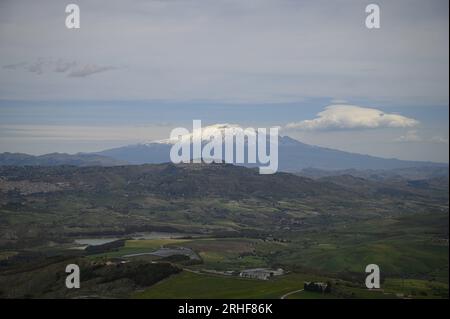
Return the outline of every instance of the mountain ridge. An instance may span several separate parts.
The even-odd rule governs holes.
[[[298,172],[306,168],[314,168],[326,170],[361,169],[396,169],[416,167],[448,167],[448,163],[439,163],[427,161],[409,161],[392,158],[385,158],[349,152],[307,144],[294,139],[288,136],[279,137],[279,170],[286,172]],[[122,147],[109,149],[95,153],[101,155],[128,162],[131,164],[154,164],[170,162],[170,149],[173,144],[154,142],[152,143],[129,145]],[[251,167],[257,166],[254,164],[243,165]]]
[[[278,170],[284,172],[298,173],[306,169],[315,169],[328,171],[351,170],[386,170],[430,167],[435,168],[449,168],[448,163],[442,163],[427,161],[418,161],[402,160],[394,158],[385,158],[333,149],[304,143],[288,136],[280,136],[279,141],[279,163]],[[63,165],[86,166],[107,166],[153,164],[159,164],[171,162],[170,157],[170,152],[173,142],[169,143],[165,140],[141,144],[133,144],[104,150],[99,152],[70,154],[62,153],[51,153],[37,156],[21,153],[0,153],[0,166],[8,165],[15,166],[35,165],[46,166]],[[260,164],[241,164],[247,167],[254,167]],[[245,153],[248,153],[247,145],[245,145]]]
[[[31,155],[23,153],[14,153],[7,152],[3,153],[0,153],[0,166],[55,166],[62,165],[85,166],[114,166],[127,164],[126,162],[108,157],[97,154],[89,153],[79,153],[75,154],[59,153],[50,153],[42,155]]]

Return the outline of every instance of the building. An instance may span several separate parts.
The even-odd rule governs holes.
[[[269,269],[263,268],[257,268],[253,269],[247,269],[242,271],[239,275],[240,277],[257,279],[264,280],[268,280],[270,277],[277,276],[284,274],[284,270],[280,268],[276,270]]]
[[[331,287],[328,283],[318,282],[304,282],[304,290],[307,291],[324,293],[328,293],[331,291]]]

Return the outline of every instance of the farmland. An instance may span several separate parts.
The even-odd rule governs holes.
[[[288,293],[287,299],[306,298],[448,298],[448,192],[448,179],[433,179],[427,188],[420,188],[425,183],[410,183],[406,181],[380,182],[344,177],[319,181],[289,174],[276,174],[270,177],[258,175],[254,170],[226,165],[179,166],[166,164],[99,168],[54,167],[50,168],[22,167],[0,168],[4,190],[0,192],[0,285],[11,289],[0,291],[2,297],[53,297],[76,298],[88,296],[134,298],[279,298]],[[81,269],[81,289],[68,292],[63,283],[65,265],[70,262],[78,263]],[[370,291],[364,286],[365,266],[374,263],[381,268],[381,290]],[[284,274],[264,280],[239,277],[242,270],[255,269],[283,269]],[[305,281],[327,282],[333,287],[330,295],[301,290]],[[139,276],[138,271],[146,268],[148,278]]]

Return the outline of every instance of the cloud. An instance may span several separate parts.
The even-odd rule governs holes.
[[[14,70],[22,68],[27,64],[24,62],[19,62],[21,63],[17,63],[5,65],[2,67],[5,69]]]
[[[324,111],[318,113],[316,118],[311,120],[306,120],[287,124],[286,129],[307,130],[330,130],[353,129],[397,128],[413,127],[419,124],[417,120],[396,114],[389,114],[377,109],[372,108],[368,108],[352,105],[340,104],[342,105],[331,105],[326,107]]]
[[[348,103],[348,101],[343,99],[333,99],[329,102],[335,104],[343,104]]]
[[[434,136],[429,140],[434,143],[439,143],[448,144],[449,142],[450,141],[446,138],[439,136]]]
[[[2,66],[4,69],[11,70],[23,70],[40,75],[41,75],[47,72],[62,73],[67,73],[67,77],[86,77],[97,73],[104,72],[118,68],[110,65],[85,64],[81,64],[76,61],[70,61],[62,59],[61,58],[56,60],[49,58],[39,58],[34,61],[29,63],[25,62],[16,63]]]
[[[36,61],[30,64],[26,64],[24,67],[25,69],[26,70],[32,73],[35,73],[40,75],[44,73],[44,69],[52,62],[46,61],[45,60],[41,58]]]
[[[422,138],[418,133],[416,130],[411,130],[407,132],[406,133],[406,134],[399,137],[394,140],[396,142],[406,142],[410,143],[415,142],[424,142],[440,144],[448,144],[448,138],[447,138],[440,136],[434,136],[430,138]]]
[[[78,64],[74,61],[65,61],[61,59],[60,59],[55,62],[55,63],[53,71],[55,72],[62,73],[69,71],[69,70],[77,65]]]
[[[5,65],[3,67],[4,69],[11,70],[24,70],[30,72],[30,73],[43,74],[46,68],[47,68],[53,63],[52,60],[43,58],[39,58],[32,62],[22,62]]]
[[[411,130],[407,132],[406,133],[406,134],[399,137],[394,140],[397,142],[419,142],[423,141],[423,140],[418,134],[416,130]]]
[[[0,140],[12,142],[17,141],[86,141],[123,141],[123,143],[147,142],[154,139],[160,139],[168,136],[170,127],[164,127],[164,132],[160,132],[162,127],[151,125],[118,125],[113,126],[109,125],[21,125],[0,125]]]
[[[311,98],[332,98],[395,105],[448,105],[448,1],[399,0],[395,1],[381,0],[376,1],[383,10],[384,27],[372,33],[364,27],[365,7],[361,0],[336,1],[322,0],[311,1],[237,0],[108,1],[78,1],[83,11],[84,2],[85,22],[79,31],[68,31],[64,24],[64,12],[53,0],[27,1],[7,1],[0,11],[0,61],[5,64],[31,60],[38,56],[52,56],[78,60],[88,63],[118,66],[126,65],[130,68],[119,77],[113,72],[101,74],[104,80],[93,86],[87,80],[74,90],[71,81],[56,81],[51,77],[43,77],[38,81],[28,73],[19,73],[12,77],[6,72],[0,74],[1,95],[10,99],[55,99],[55,92],[68,100],[78,99],[165,100],[210,100],[222,102],[289,103]],[[348,104],[333,102],[329,104]]]
[[[89,76],[93,74],[104,72],[116,69],[116,67],[110,66],[101,66],[92,64],[88,64],[76,69],[74,69],[67,75],[70,77],[85,77]]]

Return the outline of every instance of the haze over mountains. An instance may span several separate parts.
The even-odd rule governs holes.
[[[368,169],[395,169],[415,167],[447,167],[447,164],[417,161],[407,161],[395,159],[389,159],[348,152],[316,146],[303,143],[288,136],[279,136],[279,170],[286,172],[298,172],[306,168],[313,168],[325,170]],[[168,139],[144,144],[132,145],[106,150],[96,154],[109,157],[119,160],[134,164],[165,163],[170,161],[170,149],[176,141]],[[231,129],[234,135],[237,126],[228,124],[218,124],[202,128],[201,133],[195,132],[189,134],[188,138],[194,142],[201,139],[204,144],[214,132],[218,132],[223,133],[226,128]],[[244,146],[246,155],[248,151],[247,145]],[[251,164],[246,165],[247,166],[256,166]]]
[[[128,163],[126,162],[114,159],[113,158],[95,154],[84,154],[80,153],[76,154],[54,153],[36,156],[20,153],[12,153],[6,152],[4,153],[0,153],[0,166],[55,166],[59,165],[86,166],[110,166],[125,165]]]
[[[304,169],[335,170],[346,170],[350,169],[363,170],[383,170],[402,169],[415,167],[448,168],[448,164],[431,162],[398,160],[393,158],[389,159],[337,150],[306,144],[287,136],[280,136],[279,141],[279,171],[290,172],[299,172]],[[20,166],[29,165],[51,166],[56,165],[97,166],[103,166],[154,164],[170,162],[170,150],[175,141],[171,140],[164,140],[147,143],[131,145],[110,149],[95,153],[79,153],[74,155],[55,153],[37,156],[15,153],[0,153],[0,165],[16,165]],[[202,136],[191,132],[190,137],[192,141],[200,138],[205,141],[207,136],[216,130],[222,131],[226,128],[235,128],[235,126],[226,124],[217,124],[202,129]],[[255,166],[255,164],[244,164],[244,166]],[[247,154],[247,145],[245,145],[245,153]]]
[[[444,167],[448,164],[430,162],[414,161],[407,161],[395,159],[388,159],[326,148],[303,143],[287,136],[284,136],[279,138],[279,170],[287,172],[297,172],[307,168],[314,168],[326,170],[365,169],[394,169],[414,167]],[[125,161],[131,164],[149,164],[169,162],[170,147],[173,145],[156,142],[152,143],[131,145],[107,150],[97,153],[97,154],[118,160]]]

